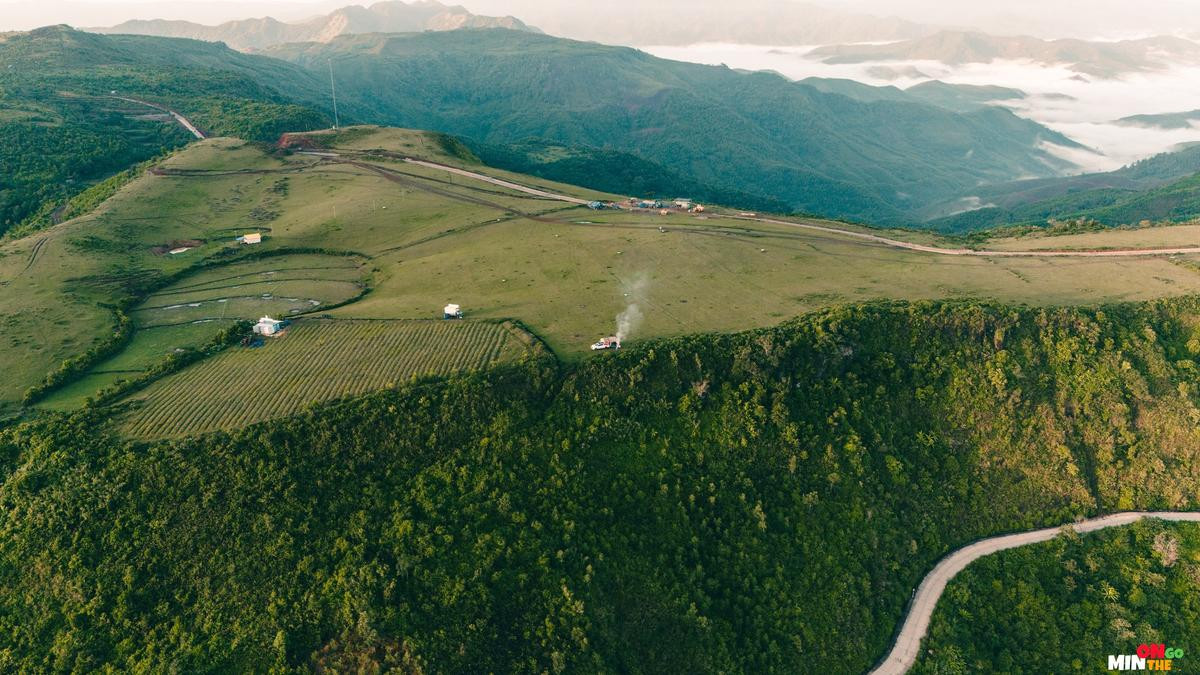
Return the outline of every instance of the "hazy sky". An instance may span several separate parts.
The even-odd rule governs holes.
[[[1165,33],[1200,34],[1200,0],[1007,0],[1001,3],[988,0],[826,0],[816,2],[826,7],[902,17],[919,22],[985,28],[994,33],[1029,33],[1047,36],[1096,36],[1119,37],[1136,34]],[[131,18],[160,18],[187,19],[208,23],[269,14],[285,20],[300,18],[349,4],[370,4],[370,0],[165,0],[0,0],[0,30],[24,29],[54,23],[67,23],[78,26],[109,25]],[[638,8],[653,5],[678,7],[686,14],[688,7],[727,8],[735,18],[740,11],[764,12],[771,3],[788,4],[793,0],[604,0],[457,0],[445,0],[445,4],[462,4],[473,11],[486,14],[510,14],[558,34],[572,34],[580,19],[590,21],[609,12],[614,16],[637,16]]]
[[[842,10],[886,16],[897,16],[917,22],[952,26],[981,28],[994,33],[1027,33],[1058,37],[1124,36],[1131,34],[1167,33],[1200,33],[1200,0],[1006,0],[999,2],[992,0],[815,0],[810,3]],[[536,25],[539,21],[549,27],[572,14],[573,2],[560,0],[461,0],[457,3],[479,13],[497,13],[514,14]],[[766,2],[738,0],[607,0],[603,2],[588,2],[587,6],[608,8],[626,14],[636,14],[638,7],[661,5],[680,7],[684,13],[689,5],[724,6],[735,12],[762,4],[789,4],[793,0],[770,0]]]

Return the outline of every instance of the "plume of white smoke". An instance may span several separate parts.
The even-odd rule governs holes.
[[[622,288],[627,305],[616,317],[617,328],[615,337],[619,343],[623,343],[640,325],[644,317],[640,306],[645,302],[645,294],[649,284],[649,278],[643,273],[629,280],[622,281]]]

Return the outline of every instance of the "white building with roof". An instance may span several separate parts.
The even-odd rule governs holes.
[[[286,325],[285,321],[274,319],[268,316],[263,316],[253,328],[253,333],[264,336],[274,336],[281,332]]]

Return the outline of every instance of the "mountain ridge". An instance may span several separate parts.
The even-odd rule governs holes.
[[[910,224],[919,207],[972,193],[978,186],[1030,176],[1055,177],[1072,167],[1046,150],[1046,143],[1072,147],[1072,140],[998,107],[979,107],[964,113],[920,101],[861,101],[817,89],[779,76],[660,59],[637,50],[501,29],[339,36],[329,43],[299,43],[254,54],[240,53],[220,43],[129,35],[107,36],[58,28],[41,29],[3,43],[4,55],[20,59],[6,77],[52,76],[63,81],[35,100],[66,90],[106,97],[113,90],[176,109],[207,130],[266,141],[287,130],[264,114],[261,104],[307,108],[288,110],[298,129],[310,129],[329,113],[329,67],[334,71],[343,121],[436,130],[496,147],[535,141],[590,150],[575,154],[569,176],[590,175],[578,160],[597,161],[596,172],[625,153],[671,170],[701,195],[746,195],[739,205],[762,211],[768,203],[785,203],[792,211],[885,224]],[[234,108],[194,94],[200,79],[224,80],[213,84],[244,101]],[[526,161],[510,153],[508,157],[530,171]],[[242,123],[256,116],[254,130]],[[113,77],[114,67],[131,77]]]
[[[195,39],[213,42],[222,42],[239,51],[256,51],[291,42],[328,42],[341,35],[369,33],[394,33],[455,30],[465,28],[500,28],[541,32],[512,16],[496,17],[476,15],[459,5],[445,5],[435,0],[418,0],[408,3],[398,0],[386,0],[369,5],[347,5],[328,14],[297,22],[284,22],[271,17],[251,18],[226,22],[213,26],[186,21],[156,19],[127,21],[112,27],[88,28],[83,30],[103,34],[126,34]]]
[[[995,36],[980,32],[946,30],[924,37],[885,44],[847,44],[821,46],[808,54],[829,64],[854,64],[883,61],[930,60],[953,65],[989,62],[1002,59],[1029,59],[1044,65],[1064,65],[1079,74],[1107,79],[1130,73],[1160,70],[1172,61],[1200,64],[1200,43],[1168,35],[1113,42],[1100,42],[1071,39],[1046,40],[1028,36]]]
[[[386,88],[374,87],[365,107],[346,104],[346,113],[394,126],[434,129],[492,144],[515,143],[531,139],[629,152],[679,170],[702,183],[786,200],[796,211],[898,224],[916,202],[986,183],[1015,179],[1023,175],[1054,176],[1072,166],[1046,150],[1046,144],[1076,147],[1071,139],[995,106],[961,113],[921,102],[864,102],[820,91],[769,72],[745,73],[726,68],[660,59],[638,50],[511,31],[495,31],[341,36],[328,44],[304,43],[276,47],[263,53],[316,70],[331,63],[340,88],[361,89],[368,83],[389,82]]]

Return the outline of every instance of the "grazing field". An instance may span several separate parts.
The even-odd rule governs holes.
[[[7,376],[0,380],[0,413],[12,409],[23,393],[64,362],[107,340],[115,327],[111,306],[128,303],[145,304],[143,293],[159,290],[157,281],[218,261],[234,262],[248,253],[297,248],[356,252],[368,257],[394,252],[418,242],[453,237],[521,213],[535,215],[563,210],[561,203],[471,181],[425,167],[381,160],[384,172],[301,154],[269,153],[257,146],[232,139],[213,139],[188,146],[125,187],[94,212],[28,237],[0,243],[0,364]],[[390,131],[387,138],[411,138],[436,160],[449,162],[423,132]],[[324,291],[308,285],[274,292],[279,297],[323,300]],[[256,247],[241,247],[233,240],[238,234],[264,232],[264,242]],[[429,298],[418,317],[427,319],[452,298]],[[390,274],[395,258],[366,266],[365,274]],[[198,317],[221,316],[213,307],[186,308]],[[195,247],[177,256],[162,253],[182,243]],[[603,197],[595,192],[573,189],[583,198]],[[529,179],[526,183],[554,187],[551,183]],[[187,320],[181,315],[154,323]],[[161,302],[163,308],[179,303]]]
[[[380,276],[375,292],[361,302],[334,313],[359,316],[400,317],[417,315],[431,298],[453,298],[481,318],[517,317],[544,338],[557,354],[571,359],[586,355],[589,343],[615,329],[617,314],[636,303],[643,319],[630,334],[634,340],[708,331],[732,331],[768,325],[832,304],[877,299],[973,298],[1048,305],[1140,300],[1200,292],[1200,274],[1165,257],[1113,259],[990,258],[934,255],[785,226],[678,215],[664,216],[613,212],[579,213],[568,222],[550,224],[518,219],[495,224],[464,235],[417,244],[375,260],[389,272]]]
[[[233,323],[232,319],[227,321],[143,328],[138,328],[126,348],[91,369],[79,379],[53,392],[50,396],[38,403],[36,407],[49,410],[66,411],[77,409],[83,406],[88,398],[105,388],[123,381],[136,378],[177,350],[200,347],[217,332]]]
[[[985,248],[997,250],[1058,250],[1107,248],[1114,249],[1161,247],[1184,247],[1200,245],[1200,225],[1190,224],[1136,228],[1117,228],[1086,233],[1051,236],[1036,232],[1017,237],[990,239]]]
[[[286,317],[317,310],[322,307],[341,303],[356,297],[362,291],[363,259],[325,255],[290,255],[259,259],[207,269],[150,295],[134,312],[141,326],[162,326],[232,319],[255,319],[263,315]]]
[[[516,328],[500,324],[468,321],[371,321],[300,319],[280,337],[267,340],[261,348],[237,347],[160,381],[129,398],[134,407],[120,422],[124,431],[139,438],[179,436],[233,428],[296,412],[311,404],[404,384],[412,378],[479,369],[497,362],[519,358],[530,349]]]
[[[322,155],[272,150],[224,138],[195,143],[128,185],[94,212],[36,235],[0,244],[0,364],[8,376],[0,382],[0,411],[11,410],[22,394],[65,361],[110,338],[114,324],[113,306],[124,306],[140,328],[123,358],[138,363],[128,368],[104,363],[45,403],[49,407],[74,408],[93,390],[161,358],[164,350],[146,341],[156,328],[185,323],[211,337],[228,319],[317,312],[341,319],[426,319],[438,317],[444,303],[461,303],[469,319],[520,320],[565,359],[585,358],[593,341],[616,331],[617,315],[628,311],[630,342],[704,331],[734,331],[770,325],[829,305],[875,299],[980,299],[1043,305],[1091,304],[1200,294],[1200,256],[1059,259],[945,256],[781,224],[739,220],[714,208],[703,214],[597,210],[402,159],[408,154],[581,199],[622,199],[473,165],[469,157],[449,155],[436,135],[395,129],[357,129],[322,138],[332,146]],[[1176,227],[989,241],[996,249],[1157,247],[1200,244],[1200,228]],[[338,252],[337,263],[246,261],[247,254]],[[887,232],[890,237],[953,248],[964,244],[932,234]],[[233,237],[251,231],[266,235],[258,247],[239,246]],[[162,251],[183,241],[195,247],[177,256]],[[371,292],[354,302],[328,308],[354,298],[368,279]],[[865,227],[823,222],[822,226],[865,232]]]

